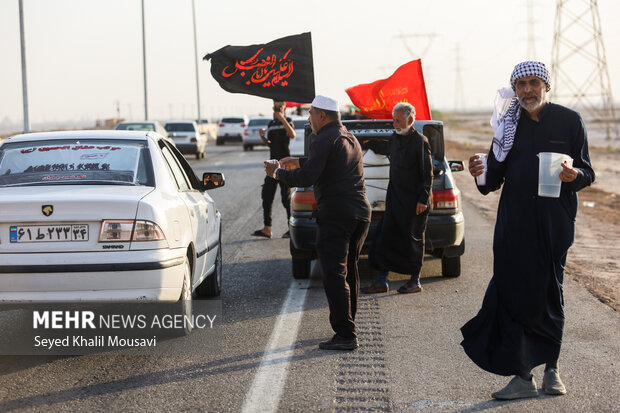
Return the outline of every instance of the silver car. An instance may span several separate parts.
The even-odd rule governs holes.
[[[252,150],[255,145],[266,145],[263,141],[260,136],[260,129],[265,129],[266,131],[268,125],[272,118],[264,117],[254,117],[249,120],[248,126],[244,129],[243,136],[243,147],[244,151]]]

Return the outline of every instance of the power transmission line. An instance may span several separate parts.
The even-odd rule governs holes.
[[[597,0],[581,0],[577,1],[565,0],[557,0],[552,57],[552,93],[554,98],[567,100],[568,105],[579,109],[583,108],[594,120],[603,123],[607,139],[615,138],[620,139],[617,126],[600,20]]]

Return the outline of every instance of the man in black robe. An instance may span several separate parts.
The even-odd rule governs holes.
[[[508,107],[506,114],[493,114],[495,137],[487,158],[487,171],[476,154],[470,158],[469,170],[473,177],[482,177],[486,172],[486,184],[476,186],[483,195],[503,187],[498,208],[493,244],[493,274],[478,314],[461,328],[464,339],[461,344],[469,357],[480,367],[495,374],[515,376],[506,387],[492,394],[495,399],[511,399],[539,396],[531,370],[538,365],[546,364],[543,380],[543,389],[547,394],[560,395],[567,392],[559,376],[558,363],[564,323],[564,315],[562,287],[567,251],[573,242],[578,201],[576,192],[593,183],[595,175],[590,163],[585,124],[578,113],[557,104],[546,102],[546,93],[550,90],[549,73],[541,62],[524,62],[516,65],[511,78],[512,91],[516,92],[516,99],[507,94],[510,90],[501,88],[499,95],[513,102],[509,105],[497,105],[497,109]],[[573,166],[563,162],[560,174],[561,190],[558,198],[538,196],[538,156],[542,152],[553,152],[568,155],[573,158]]]
[[[313,100],[308,121],[316,137],[311,144],[308,158],[283,158],[276,164],[265,162],[266,174],[290,186],[307,187],[313,185],[318,209],[316,213],[317,224],[316,249],[323,275],[323,281],[330,312],[329,319],[335,334],[332,338],[319,344],[320,349],[337,350],[352,350],[358,347],[355,319],[359,286],[358,260],[369,226],[371,210],[366,198],[361,147],[356,137],[341,124],[337,101],[320,95]]]
[[[410,103],[400,102],[393,109],[393,115],[395,131],[389,140],[371,140],[363,142],[362,147],[370,149],[376,153],[389,156],[390,162],[390,174],[386,197],[386,207],[385,212],[378,226],[369,257],[371,266],[379,271],[378,278],[370,285],[362,288],[362,292],[370,294],[387,292],[389,288],[387,282],[388,271],[411,275],[411,279],[398,289],[398,293],[416,293],[422,291],[420,276],[424,252],[424,235],[430,210],[432,206],[432,194],[433,170],[430,144],[425,136],[417,132],[413,126],[415,119],[415,109]]]

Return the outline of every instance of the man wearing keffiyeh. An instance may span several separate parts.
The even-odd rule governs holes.
[[[577,112],[547,101],[546,95],[550,88],[550,75],[542,62],[525,61],[515,66],[510,79],[511,88],[499,89],[491,122],[494,134],[485,169],[481,160],[475,155],[469,159],[469,171],[473,177],[486,173],[486,185],[476,187],[484,195],[503,187],[498,208],[493,244],[493,273],[479,313],[461,328],[464,339],[461,344],[469,357],[480,367],[495,374],[516,376],[505,387],[491,395],[497,399],[512,399],[539,396],[532,370],[535,366],[546,364],[542,386],[546,394],[559,395],[567,393],[557,370],[564,324],[562,285],[567,252],[574,239],[574,225],[578,203],[576,192],[593,183],[595,175],[590,163],[585,124]],[[556,198],[538,196],[538,156],[542,152],[554,152],[568,155],[573,158],[573,167],[562,163],[560,196]]]

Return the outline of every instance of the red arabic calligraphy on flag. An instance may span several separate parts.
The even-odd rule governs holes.
[[[431,117],[420,58],[400,66],[389,78],[378,80],[372,83],[354,86],[345,90],[351,99],[353,104],[359,108],[362,115],[375,119],[392,119],[392,108],[399,102],[410,102],[416,109],[416,119],[430,121]]]
[[[222,76],[228,78],[237,74],[242,77],[247,79],[245,82],[247,86],[253,83],[260,83],[264,87],[271,87],[279,85],[283,87],[288,86],[288,80],[283,80],[290,77],[294,71],[294,63],[288,56],[292,49],[287,50],[283,57],[279,58],[274,54],[266,58],[259,60],[258,57],[265,48],[261,48],[249,59],[242,61],[237,61],[233,67],[227,65],[222,71]],[[251,74],[251,76],[245,76]]]
[[[310,32],[274,40],[270,43],[248,46],[226,46],[213,53],[206,55],[203,60],[211,60],[211,72],[213,76],[223,89],[233,93],[242,93],[260,96],[283,101],[311,102],[314,97],[314,79],[311,40]]]

